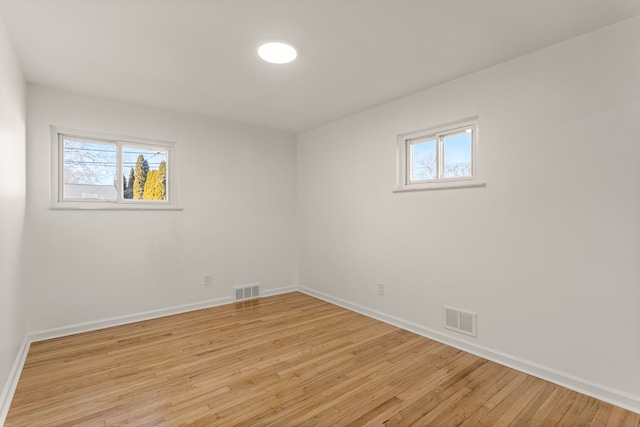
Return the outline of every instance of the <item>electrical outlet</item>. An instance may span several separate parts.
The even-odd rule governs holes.
[[[204,276],[204,286],[211,286],[212,284],[212,276],[208,274]]]
[[[385,292],[385,285],[381,283],[380,282],[377,286],[377,291],[378,295],[383,296],[384,296]]]

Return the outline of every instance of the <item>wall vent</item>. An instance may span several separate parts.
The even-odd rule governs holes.
[[[445,306],[445,312],[444,317],[445,319],[444,328],[474,337],[477,337],[477,314],[463,311],[453,308]]]
[[[260,296],[260,286],[259,282],[254,284],[235,286],[234,289],[235,290],[234,297],[234,302],[244,301],[259,298]]]

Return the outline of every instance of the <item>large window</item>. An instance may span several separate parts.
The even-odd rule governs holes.
[[[146,140],[138,138],[118,137],[81,131],[66,130],[52,127],[52,207],[57,208],[147,209],[177,209],[177,198],[175,182],[175,147],[173,143]]]
[[[460,187],[480,186],[485,185],[478,181],[478,144],[479,134],[477,117],[459,122],[422,131],[399,135],[398,140],[398,191],[424,190]]]

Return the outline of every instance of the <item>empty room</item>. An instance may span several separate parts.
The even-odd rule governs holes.
[[[640,2],[633,0],[0,0],[0,425],[11,426],[500,426],[640,426]]]

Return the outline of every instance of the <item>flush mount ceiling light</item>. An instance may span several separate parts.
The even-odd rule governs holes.
[[[293,61],[297,56],[296,50],[291,46],[285,43],[277,42],[269,42],[260,46],[258,50],[258,55],[265,61],[276,64],[285,64]]]

